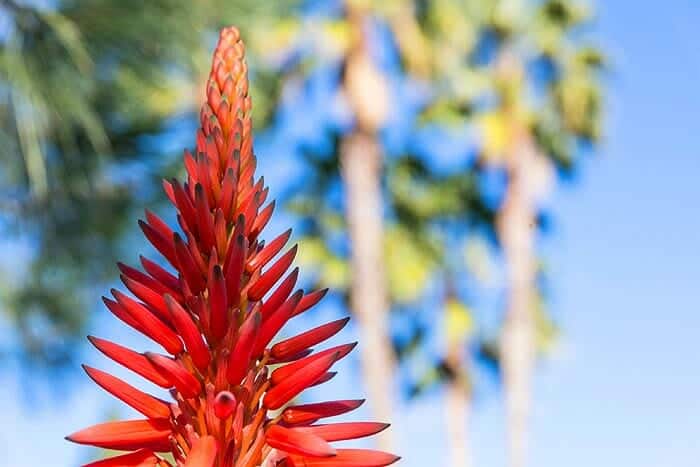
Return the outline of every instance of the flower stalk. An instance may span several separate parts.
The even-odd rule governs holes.
[[[290,406],[295,398],[309,387],[324,383],[334,376],[332,366],[355,348],[355,342],[315,352],[311,349],[337,334],[348,322],[348,318],[337,320],[275,343],[275,337],[287,322],[320,302],[327,291],[294,291],[299,269],[290,270],[296,254],[296,245],[283,252],[292,232],[288,230],[266,244],[260,237],[273,212],[276,203],[267,201],[268,191],[261,176],[257,181],[244,46],[236,28],[222,29],[213,60],[194,153],[185,150],[186,182],[165,181],[163,187],[176,210],[179,233],[172,230],[167,223],[149,210],[139,224],[144,234],[170,266],[164,267],[151,259],[140,257],[143,270],[120,263],[121,279],[131,295],[115,290],[103,302],[116,317],[160,345],[164,353],[135,351],[104,339],[89,337],[90,342],[103,354],[157,386],[170,390],[172,401],[158,399],[99,369],[84,366],[86,372],[99,386],[143,415],[142,419],[103,423],[76,432],[66,438],[73,442],[128,452],[87,466],[174,466],[162,454],[171,453],[177,467],[279,467],[386,466],[399,459],[394,455],[372,450],[335,448],[329,443],[374,435],[388,428],[386,424],[369,422],[317,423],[326,418],[341,415],[359,407],[363,400],[339,400]]]

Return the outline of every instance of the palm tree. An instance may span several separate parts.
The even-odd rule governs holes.
[[[279,25],[283,37],[291,28],[297,33],[286,36],[288,46],[301,48],[311,41],[318,50],[318,44],[340,43],[329,61],[342,68],[342,77],[337,83],[336,93],[342,95],[355,123],[349,131],[335,132],[331,160],[326,159],[312,171],[319,177],[316,183],[307,183],[305,196],[296,196],[292,203],[318,225],[331,223],[337,216],[324,200],[327,187],[334,184],[338,175],[345,195],[345,213],[342,222],[346,226],[350,250],[348,261],[334,257],[320,239],[324,236],[317,231],[302,241],[313,244],[301,249],[319,252],[324,258],[313,258],[325,264],[325,270],[339,265],[345,277],[340,284],[331,282],[337,274],[322,274],[320,279],[328,285],[347,288],[351,309],[358,319],[360,336],[364,343],[361,357],[363,380],[366,386],[373,414],[386,420],[392,420],[394,358],[388,327],[389,297],[385,265],[384,238],[384,214],[385,204],[382,183],[384,169],[383,152],[378,136],[389,110],[388,93],[384,76],[370,56],[370,45],[366,32],[373,12],[363,2],[348,1],[343,4],[340,13],[321,18],[321,25],[311,32],[299,23],[290,27],[290,23]],[[315,72],[313,67],[304,69],[303,59],[289,74],[290,80]],[[393,442],[389,432],[378,435],[378,443],[382,449],[391,450]],[[319,53],[311,56],[309,60],[323,66]],[[313,130],[318,134],[324,131],[322,126],[328,122],[320,122],[320,127]]]
[[[459,3],[442,0],[417,8],[406,7],[394,16],[395,36],[403,42],[404,61],[412,72],[438,83],[436,97],[424,112],[425,119],[447,123],[464,121],[480,129],[480,158],[473,170],[460,174],[465,181],[493,168],[504,171],[508,181],[500,204],[494,217],[477,205],[465,203],[456,212],[465,220],[474,219],[495,233],[507,270],[507,308],[497,355],[506,392],[509,450],[513,467],[521,467],[526,460],[527,424],[531,400],[531,380],[537,352],[544,339],[551,337],[551,325],[540,306],[541,300],[536,281],[539,273],[534,238],[538,228],[539,204],[545,194],[556,169],[561,173],[573,168],[581,142],[592,143],[598,141],[600,122],[600,91],[598,76],[602,61],[600,52],[576,34],[590,18],[590,12],[573,1],[511,1]],[[467,368],[454,346],[449,345],[444,363],[453,370],[447,372],[447,405],[469,413],[471,391],[457,389],[454,367]],[[464,453],[456,442],[450,456],[454,465],[464,464]],[[430,213],[424,220],[444,217],[444,211]],[[445,179],[428,180],[443,186]],[[452,424],[448,429],[454,436],[457,431]],[[451,192],[443,187],[442,196]],[[411,203],[403,203],[411,210]]]
[[[283,42],[291,49],[315,51],[310,58],[298,53],[287,53],[288,57],[301,55],[294,67],[286,64],[289,81],[298,82],[300,76],[313,76],[323,59],[338,64],[343,76],[337,83],[337,94],[342,96],[355,121],[352,128],[331,129],[333,143],[327,155],[306,154],[312,163],[303,192],[292,199],[290,206],[310,223],[305,242],[306,259],[316,263],[322,285],[347,289],[352,312],[357,315],[364,346],[361,358],[364,380],[371,398],[375,416],[391,419],[395,358],[388,327],[390,305],[409,303],[420,296],[436,266],[440,253],[428,230],[417,231],[415,208],[395,199],[392,187],[385,188],[382,181],[386,173],[392,186],[398,165],[412,166],[411,158],[401,155],[390,164],[382,157],[385,150],[378,138],[389,112],[391,90],[387,86],[386,72],[372,57],[372,48],[387,46],[370,41],[371,34],[386,27],[407,63],[399,73],[412,79],[436,82],[438,73],[432,74],[433,61],[426,43],[421,50],[416,50],[416,41],[424,41],[418,28],[414,1],[371,2],[347,1],[338,11],[292,25],[289,21],[281,25],[279,32],[266,35],[268,46],[278,57]],[[445,202],[442,190],[427,195],[422,207],[428,205],[428,211],[417,216],[435,216],[432,212],[452,209],[473,192],[471,184],[466,192],[455,181],[451,199]],[[339,174],[345,196],[345,218],[341,220],[336,213],[337,207],[329,202]],[[350,255],[333,250],[332,239],[343,231],[343,226],[347,226]],[[327,127],[327,122],[319,121],[314,129],[317,135]],[[384,449],[390,449],[389,440],[383,437],[379,442]],[[394,209],[394,217],[383,218],[386,209]],[[326,96],[327,107],[336,99]],[[296,106],[313,105],[302,100]],[[313,118],[306,112],[304,118],[308,121]]]
[[[582,141],[590,143],[598,140],[600,121],[600,95],[598,72],[601,61],[599,52],[585,44],[574,34],[589,17],[588,12],[571,1],[552,0],[532,3],[523,2],[515,9],[512,2],[496,2],[483,28],[498,42],[492,59],[487,66],[495,84],[492,96],[496,104],[481,116],[484,133],[483,159],[485,164],[500,167],[507,175],[507,184],[497,216],[495,226],[507,271],[507,304],[500,342],[500,359],[508,421],[508,442],[511,466],[523,467],[527,461],[528,425],[532,396],[532,380],[537,350],[537,305],[539,300],[536,281],[538,270],[535,240],[541,201],[546,194],[556,169],[571,169],[578,152],[575,147]],[[547,74],[544,78],[533,72],[532,67]]]
[[[401,154],[389,165],[382,158],[383,147],[377,137],[387,113],[386,75],[370,57],[371,48],[379,45],[368,42],[368,35],[385,25],[404,62],[400,73],[407,79],[425,82],[438,90],[448,78],[460,74],[452,64],[442,58],[470,51],[474,44],[465,38],[457,23],[452,20],[450,30],[441,29],[439,24],[422,31],[417,4],[412,1],[396,1],[371,3],[351,1],[329,15],[293,24],[289,20],[264,38],[273,55],[302,56],[293,67],[284,61],[291,82],[298,82],[300,76],[314,76],[315,67],[308,64],[326,60],[341,64],[343,78],[337,83],[339,94],[343,96],[354,117],[355,125],[350,129],[333,130],[332,155],[308,156],[312,161],[312,174],[306,174],[305,194],[293,198],[291,206],[311,224],[303,251],[315,253],[310,260],[317,263],[323,285],[348,289],[352,311],[358,316],[365,350],[361,358],[365,383],[372,399],[376,416],[390,419],[394,357],[389,339],[388,320],[389,305],[406,304],[419,297],[443,257],[427,224],[441,216],[464,215],[464,209],[476,205],[474,184],[462,177],[430,182],[433,188],[420,200],[417,191],[400,183],[405,169],[419,172],[410,175],[413,183],[430,176],[428,166],[418,166],[413,156]],[[430,6],[430,21],[442,21],[466,17],[460,2],[442,1]],[[335,207],[324,200],[331,198],[339,168],[346,199],[345,219],[339,219]],[[348,226],[350,250],[349,259],[330,245],[344,225]],[[291,49],[316,51],[308,58],[298,53],[279,54],[284,42]],[[383,211],[388,208],[394,211],[384,227]],[[319,121],[314,129],[316,135],[323,131],[327,122]],[[388,174],[388,191],[382,187],[382,173]],[[298,108],[314,105],[303,101],[297,103]],[[396,191],[408,188],[408,197]],[[388,441],[381,439],[382,446],[389,450]],[[304,118],[307,122],[313,118],[306,112]],[[427,228],[417,228],[419,223],[425,223]],[[452,393],[464,393],[462,387]],[[420,122],[412,122],[417,129]],[[327,96],[326,102],[335,100]]]
[[[363,378],[368,390],[374,416],[387,420],[392,420],[393,377],[394,359],[388,328],[388,315],[389,309],[383,248],[384,238],[383,218],[384,198],[382,191],[382,175],[383,171],[382,148],[377,138],[377,132],[384,123],[388,109],[386,84],[383,76],[371,59],[365,32],[368,11],[348,1],[346,15],[350,28],[351,42],[345,59],[343,89],[356,119],[356,125],[351,133],[344,136],[340,144],[340,167],[346,195],[346,215],[351,248],[350,265],[351,274],[350,307],[358,318],[361,337],[366,344],[363,348],[362,364]],[[380,433],[379,444],[382,449],[389,450],[394,449],[390,431]]]

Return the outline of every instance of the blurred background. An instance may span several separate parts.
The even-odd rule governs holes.
[[[146,348],[148,344],[108,314],[99,299],[119,279],[115,261],[135,264],[141,252],[153,256],[135,225],[145,206],[171,219],[159,182],[165,176],[182,175],[181,149],[192,146],[210,58],[220,26],[237,24],[248,47],[259,168],[281,206],[268,230],[269,238],[293,225],[305,286],[332,289],[317,310],[289,328],[350,314],[356,317],[338,340],[360,339],[360,348],[342,363],[338,377],[315,392],[337,398],[370,398],[359,417],[392,421],[393,429],[375,442],[402,455],[404,466],[692,466],[700,454],[700,373],[697,344],[700,265],[697,131],[700,70],[696,33],[700,4],[692,0],[672,0],[662,5],[625,0],[592,3],[575,0],[329,0],[325,1],[183,0],[0,0],[0,414],[0,466],[78,465],[104,454],[63,441],[64,435],[108,417],[128,417],[129,412],[80,373],[80,361],[105,368],[139,386],[140,381],[87,348],[87,332]]]

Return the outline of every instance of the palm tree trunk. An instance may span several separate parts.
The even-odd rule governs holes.
[[[343,92],[356,117],[356,130],[341,141],[340,152],[341,175],[344,183],[346,206],[346,218],[349,231],[351,254],[351,281],[350,300],[351,308],[359,323],[362,372],[374,418],[388,422],[392,419],[393,380],[394,356],[388,329],[388,318],[389,306],[384,264],[383,236],[382,151],[376,135],[386,118],[388,111],[387,97],[388,93],[383,75],[375,66],[369,54],[365,34],[366,20],[369,13],[365,8],[349,1],[346,5],[348,18],[352,31],[352,43],[345,60]],[[390,431],[386,429],[377,438],[379,447],[392,452],[394,446]]]
[[[448,439],[448,462],[451,467],[472,467],[472,460],[471,438],[468,428],[470,424],[472,407],[471,391],[469,385],[459,377],[455,377],[447,383],[445,398],[445,411]],[[459,375],[463,367],[460,345],[453,345],[448,349],[447,362],[450,367],[455,369],[455,374]]]
[[[531,173],[537,155],[534,140],[525,130],[516,139],[508,163],[509,182],[504,201],[497,218],[497,233],[504,253],[508,278],[507,307],[505,321],[500,343],[501,370],[505,388],[509,455],[511,467],[525,467],[527,460],[528,436],[528,421],[530,412],[532,379],[535,355],[535,332],[533,307],[535,299],[535,261],[534,246],[535,208],[532,191]]]
[[[389,337],[387,321],[388,308],[383,250],[383,207],[381,189],[381,174],[382,170],[381,149],[375,137],[357,131],[343,140],[341,147],[341,169],[346,191],[347,215],[351,245],[351,278],[352,282],[350,294],[351,307],[359,322],[363,379],[368,391],[370,408],[377,419],[387,421],[392,419],[392,386],[394,359]],[[392,450],[392,441],[388,430],[381,433],[378,442],[382,449]]]

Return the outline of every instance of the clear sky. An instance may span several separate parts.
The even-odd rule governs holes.
[[[697,37],[700,3],[694,0],[660,2],[598,1],[599,21],[596,31],[611,52],[614,69],[609,77],[610,94],[606,141],[596,157],[585,162],[578,180],[557,190],[553,204],[555,228],[543,247],[552,271],[552,304],[565,332],[559,353],[538,370],[533,426],[532,467],[653,466],[695,467],[700,457],[700,354],[697,345],[700,328],[700,181],[699,110],[700,56]],[[67,394],[49,394],[52,385],[38,385],[36,399],[25,397],[20,372],[6,371],[0,375],[0,411],[4,429],[0,430],[0,465],[11,467],[44,465],[73,466],[85,458],[87,452],[62,440],[64,435],[101,419],[113,404],[83,377]],[[438,394],[401,409],[393,425],[400,435],[402,464],[408,467],[440,466],[445,465],[443,415]],[[499,393],[481,396],[472,425],[477,466],[505,467],[503,416]],[[349,359],[343,368],[347,375],[333,386],[348,397],[362,397],[361,389],[351,383],[357,363]],[[100,335],[126,334],[111,321],[98,322]],[[87,360],[105,367],[104,361],[89,351]]]

